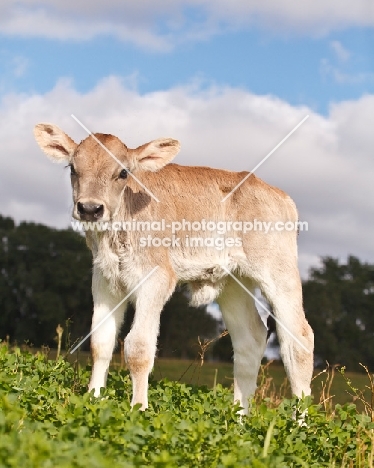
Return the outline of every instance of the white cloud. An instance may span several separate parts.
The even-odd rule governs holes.
[[[8,50],[0,49],[0,95],[10,89],[13,89],[17,80],[26,76],[28,71],[29,65],[29,59],[21,55],[12,55]]]
[[[374,84],[374,73],[370,72],[361,72],[352,74],[340,72],[339,70],[334,71],[334,76],[337,83],[346,84],[356,85],[363,84]]]
[[[25,75],[29,65],[29,61],[26,57],[20,56],[16,56],[12,58],[12,62],[13,74],[15,78],[20,78]]]
[[[309,221],[309,232],[300,234],[300,263],[304,273],[309,265],[316,262],[319,255],[344,256],[354,254],[365,260],[374,261],[374,245],[372,241],[374,226],[372,211],[374,168],[372,153],[374,142],[371,117],[374,111],[374,95],[367,95],[358,100],[338,103],[333,106],[328,117],[322,117],[306,107],[295,107],[273,96],[257,96],[245,91],[231,88],[212,88],[201,90],[197,84],[141,95],[132,88],[128,88],[117,78],[110,76],[85,95],[77,92],[69,81],[60,81],[53,90],[43,95],[8,94],[0,104],[0,138],[2,143],[0,181],[1,213],[13,216],[18,220],[33,220],[60,227],[67,226],[70,220],[71,198],[67,171],[45,158],[33,140],[32,129],[36,123],[45,121],[57,124],[78,141],[87,136],[70,116],[73,112],[90,130],[116,134],[132,148],[158,137],[167,136],[178,138],[182,143],[182,150],[175,162],[190,165],[205,165],[236,170],[251,170],[307,113],[311,116],[257,171],[258,176],[290,193],[298,205],[301,219]]]
[[[330,47],[339,61],[344,62],[345,62],[349,59],[351,54],[350,54],[349,50],[344,47],[339,41],[335,40],[330,42]]]
[[[370,85],[374,83],[374,73],[370,72],[364,72],[348,73],[333,65],[328,59],[325,58],[320,61],[320,72],[321,76],[325,79],[332,79],[335,83],[339,84],[356,85],[368,84]]]
[[[203,40],[213,35],[228,29],[252,26],[276,33],[319,35],[335,30],[355,26],[374,26],[374,6],[372,0],[316,0],[312,2],[296,2],[292,0],[269,0],[263,3],[256,0],[169,0],[144,0],[136,2],[132,0],[114,0],[85,2],[52,0],[21,0],[17,2],[10,0],[2,0],[0,7],[0,33],[28,37],[32,36],[59,39],[86,40],[101,35],[107,35],[148,48],[156,50],[168,50],[181,42],[192,40]]]
[[[296,2],[292,0],[271,0],[264,2],[253,0],[244,1],[240,0],[207,0],[203,2],[210,14],[214,17],[238,24],[247,24],[249,21],[257,27],[267,27],[273,31],[318,35],[325,34],[330,31],[351,26],[368,26],[374,24],[374,6],[371,0],[360,0],[353,2],[349,0],[319,0],[304,2]]]

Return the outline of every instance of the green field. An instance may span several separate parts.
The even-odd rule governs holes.
[[[214,384],[218,383],[226,387],[231,387],[233,383],[233,363],[213,362],[205,361],[201,366],[201,360],[156,359],[151,379],[158,381],[164,379],[177,382],[213,388]],[[351,381],[352,386],[361,390],[366,399],[370,398],[369,384],[368,377],[364,372],[360,373],[346,372],[343,377],[338,367],[331,376],[331,369],[327,372],[320,369],[315,371],[315,375],[312,384],[312,393],[314,401],[318,404],[322,397],[322,388],[328,387],[331,378],[331,387],[325,389],[325,396],[329,398],[330,403],[334,404],[357,403],[359,408],[363,409],[362,405],[352,393],[352,389],[347,385],[347,378]],[[268,391],[287,398],[291,397],[290,387],[287,380],[284,368],[281,362],[271,362],[263,369],[266,375],[259,373],[258,385],[264,384],[264,378],[268,387]],[[81,365],[91,364],[90,353],[82,353],[78,356]],[[121,360],[119,355],[115,353],[112,363],[112,368],[117,369],[121,367]],[[69,361],[73,363],[76,357],[68,356]],[[50,356],[54,356],[53,350]]]
[[[303,401],[284,398],[287,389],[282,384],[284,373],[281,366],[273,365],[263,368],[250,414],[242,418],[238,417],[231,390],[232,368],[229,364],[208,363],[168,360],[157,360],[149,388],[149,408],[144,412],[130,408],[131,384],[128,373],[115,358],[108,379],[108,385],[99,399],[86,392],[91,367],[86,365],[88,357],[81,354],[78,361],[71,363],[64,359],[52,360],[44,353],[23,352],[0,344],[0,467],[13,468],[66,468],[163,467],[167,468],[212,467],[216,468],[249,466],[257,468],[336,467],[374,467],[374,426],[370,401],[366,402],[366,412],[350,403],[340,404],[315,404],[308,398]],[[349,388],[340,375],[331,383],[347,401],[345,390]],[[363,375],[353,375],[356,386],[368,384],[368,378]],[[316,379],[314,385],[316,403],[321,400],[320,384]],[[325,384],[322,400],[328,398],[329,392]],[[165,377],[180,380],[180,383],[168,381]]]
[[[166,379],[196,385],[205,385],[211,389],[214,385],[215,379],[221,384],[226,387],[231,387],[233,380],[233,365],[229,363],[209,362],[205,362],[202,367],[198,361],[189,361],[165,359],[160,359],[155,362],[154,370],[152,376],[156,380]],[[342,404],[356,401],[356,399],[350,395],[353,392],[347,384],[346,379],[351,380],[353,386],[362,390],[367,398],[369,398],[368,379],[366,373],[356,373],[346,372],[345,377],[337,370],[335,370],[333,377],[329,394],[333,402]],[[283,396],[290,398],[291,394],[290,387],[282,363],[277,362],[275,363],[270,363],[266,371],[266,378],[272,390],[277,393],[281,392]],[[312,393],[315,401],[319,402],[321,395],[321,391],[327,380],[332,374],[317,369],[312,385]],[[259,374],[259,386],[261,383],[263,375]]]

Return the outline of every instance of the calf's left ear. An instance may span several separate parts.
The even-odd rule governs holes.
[[[180,149],[180,141],[170,138],[161,138],[163,139],[158,139],[139,147],[133,150],[134,157],[133,162],[135,169],[155,172],[160,169],[171,161],[178,153]]]
[[[41,149],[46,153],[49,158],[56,162],[69,162],[75,151],[77,144],[66,134],[58,127],[52,124],[44,123],[39,123],[34,128],[34,136]]]

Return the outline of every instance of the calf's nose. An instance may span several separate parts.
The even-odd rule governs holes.
[[[101,218],[103,214],[104,208],[103,204],[85,203],[78,202],[77,204],[77,208],[78,212],[82,218],[97,219]]]

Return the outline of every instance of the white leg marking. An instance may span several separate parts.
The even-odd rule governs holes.
[[[93,368],[88,391],[95,390],[95,396],[100,396],[100,387],[105,387],[109,366],[116,343],[117,334],[123,320],[126,304],[124,303],[111,314],[110,313],[118,304],[122,298],[111,293],[107,281],[96,267],[94,267],[92,286],[94,305],[94,312],[92,322],[92,329],[106,317],[109,317],[91,334],[91,345],[93,360]]]
[[[305,317],[302,302],[302,288],[297,266],[290,271],[285,272],[282,276],[267,282],[262,287],[264,294],[272,305],[274,314],[283,326],[279,326],[277,322],[277,333],[280,345],[280,352],[291,387],[292,393],[299,397],[310,395],[311,391],[310,387],[313,371],[313,360],[314,334]],[[285,329],[289,330],[304,346],[302,347],[287,333]]]
[[[148,400],[147,396],[148,386],[148,376],[153,367],[157,344],[157,338],[159,331],[160,315],[164,305],[172,293],[175,287],[175,280],[165,271],[159,269],[156,273],[145,282],[136,292],[136,308],[134,320],[131,330],[127,336],[124,343],[126,361],[130,370],[133,386],[133,393],[131,406],[140,403],[143,410],[148,407]]]
[[[234,401],[239,403],[242,408],[240,414],[247,414],[249,399],[254,393],[256,389],[258,372],[265,349],[266,343],[267,330],[261,319],[257,310],[253,299],[230,277],[218,300],[226,326],[231,336],[234,353]],[[240,280],[250,291],[254,293],[254,287],[247,278],[240,278]]]

